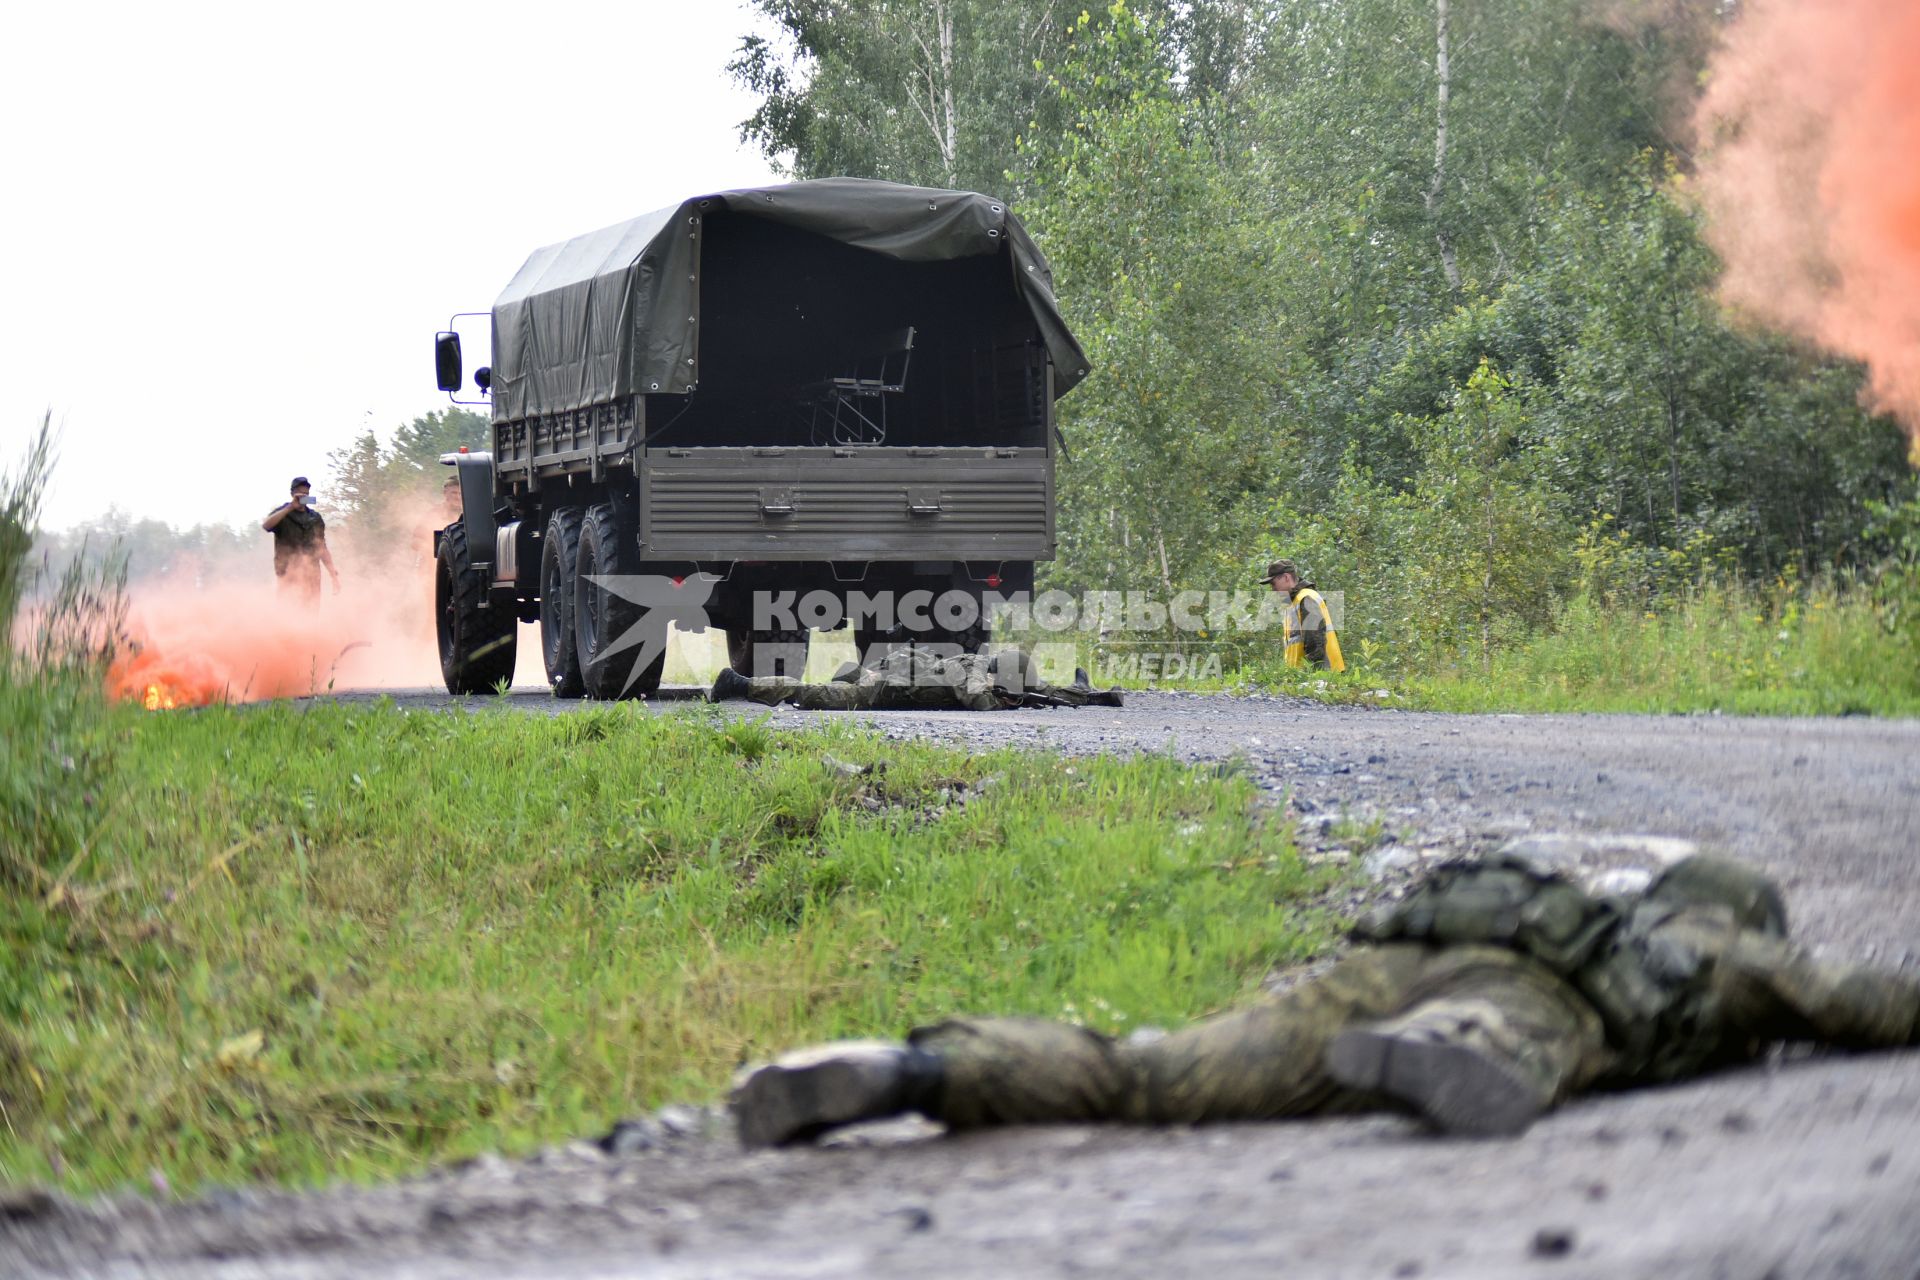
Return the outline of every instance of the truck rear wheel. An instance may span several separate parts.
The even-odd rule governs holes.
[[[544,664],[550,687],[555,697],[578,698],[585,694],[573,623],[576,572],[583,516],[578,507],[561,507],[552,513],[543,540],[540,579],[541,606],[540,621]]]
[[[747,677],[784,676],[803,679],[808,657],[811,633],[808,629],[755,630],[729,627],[726,632],[730,667]]]
[[[647,696],[657,692],[665,662],[664,642],[645,665],[634,669],[649,645],[644,631],[636,638],[628,634],[645,625],[646,608],[597,583],[594,578],[635,575],[639,567],[637,551],[609,504],[601,503],[586,510],[581,526],[574,581],[572,619],[578,663],[586,694],[600,700]],[[614,650],[625,638],[630,642]]]
[[[472,566],[463,521],[456,521],[443,531],[438,559],[435,596],[438,644],[445,687],[453,694],[492,692],[501,681],[512,681],[517,651],[517,616],[511,608],[485,607],[489,585]]]

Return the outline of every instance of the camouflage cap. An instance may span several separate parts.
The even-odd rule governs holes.
[[[1697,855],[1676,862],[1657,877],[1646,893],[1648,900],[1681,904],[1722,905],[1732,909],[1740,926],[1783,937],[1787,934],[1787,912],[1777,886],[1765,874],[1729,859],[1707,855]]]
[[[1297,567],[1291,559],[1279,559],[1270,563],[1264,576],[1258,581],[1270,584],[1274,579],[1286,574],[1293,574],[1297,579],[1301,576]]]

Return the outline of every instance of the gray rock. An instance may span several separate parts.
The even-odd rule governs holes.
[[[655,1118],[661,1130],[672,1137],[690,1137],[702,1133],[707,1127],[707,1116],[702,1110],[681,1104],[669,1104],[655,1113]]]
[[[512,1165],[496,1152],[484,1152],[474,1157],[459,1168],[463,1176],[470,1180],[503,1182],[511,1179],[513,1172]]]
[[[1419,854],[1403,846],[1391,845],[1375,850],[1364,858],[1362,864],[1363,869],[1370,878],[1379,879],[1396,872],[1413,870],[1422,865],[1423,860]]]
[[[205,1193],[202,1198],[203,1203],[223,1214],[241,1214],[258,1208],[263,1202],[259,1192],[245,1188],[215,1188]]]
[[[599,1147],[610,1156],[622,1157],[653,1149],[660,1145],[661,1136],[657,1125],[651,1119],[641,1118],[617,1121],[612,1129],[598,1141]]]
[[[38,1187],[21,1186],[17,1187],[0,1187],[0,1220],[13,1222],[28,1221],[48,1216],[57,1211],[60,1202],[53,1193]]]
[[[822,1149],[892,1147],[922,1142],[946,1133],[944,1126],[915,1112],[847,1126],[829,1132],[817,1141]]]
[[[1539,1258],[1565,1258],[1573,1252],[1576,1236],[1572,1227],[1542,1227],[1534,1234],[1529,1251],[1532,1256]]]

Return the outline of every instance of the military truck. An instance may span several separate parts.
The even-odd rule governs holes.
[[[459,469],[460,515],[436,537],[438,641],[446,686],[455,694],[491,689],[514,672],[517,622],[538,620],[547,680],[560,697],[640,696],[657,690],[664,652],[635,668],[634,629],[664,596],[621,589],[626,582],[697,586],[705,623],[725,629],[732,666],[756,674],[799,673],[813,626],[852,626],[856,646],[935,642],[977,651],[987,640],[986,620],[960,608],[885,613],[870,602],[920,591],[963,602],[1027,590],[1055,544],[1056,399],[1088,375],[1088,361],[1059,316],[1046,260],[1003,201],[984,195],[848,178],[713,193],[534,252],[491,308],[492,362],[472,379],[491,405],[491,449],[443,458]],[[436,337],[437,381],[456,398],[467,392],[459,337],[451,325]],[[782,602],[839,602],[800,620]]]

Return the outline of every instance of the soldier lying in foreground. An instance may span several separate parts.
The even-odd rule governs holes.
[[[804,1140],[839,1125],[913,1110],[957,1129],[1040,1122],[1192,1123],[1332,1114],[1386,1107],[1415,1113],[1443,1132],[1494,1136],[1522,1131],[1542,1112],[1583,1091],[1681,1079],[1754,1058],[1772,1041],[1805,1040],[1860,1050],[1920,1044],[1920,979],[1816,961],[1786,940],[1785,908],[1772,882],[1724,858],[1694,857],[1675,864],[1638,895],[1602,898],[1517,859],[1443,869],[1403,901],[1360,926],[1362,945],[1323,976],[1150,1043],[1118,1042],[1089,1030],[1032,1019],[957,1018],[914,1031],[905,1043],[849,1042],[800,1051],[737,1077],[731,1102],[743,1143],[755,1147]]]
[[[1056,687],[1040,681],[1027,654],[1013,649],[992,656],[966,653],[943,657],[922,649],[901,647],[863,668],[849,663],[826,685],[809,685],[788,677],[747,677],[730,669],[722,670],[708,694],[710,701],[745,699],[771,706],[787,701],[808,710],[955,708],[984,711],[1017,707],[1098,705],[1118,707],[1124,703],[1119,688],[1103,691],[1092,688],[1083,670],[1076,670],[1074,684]]]

